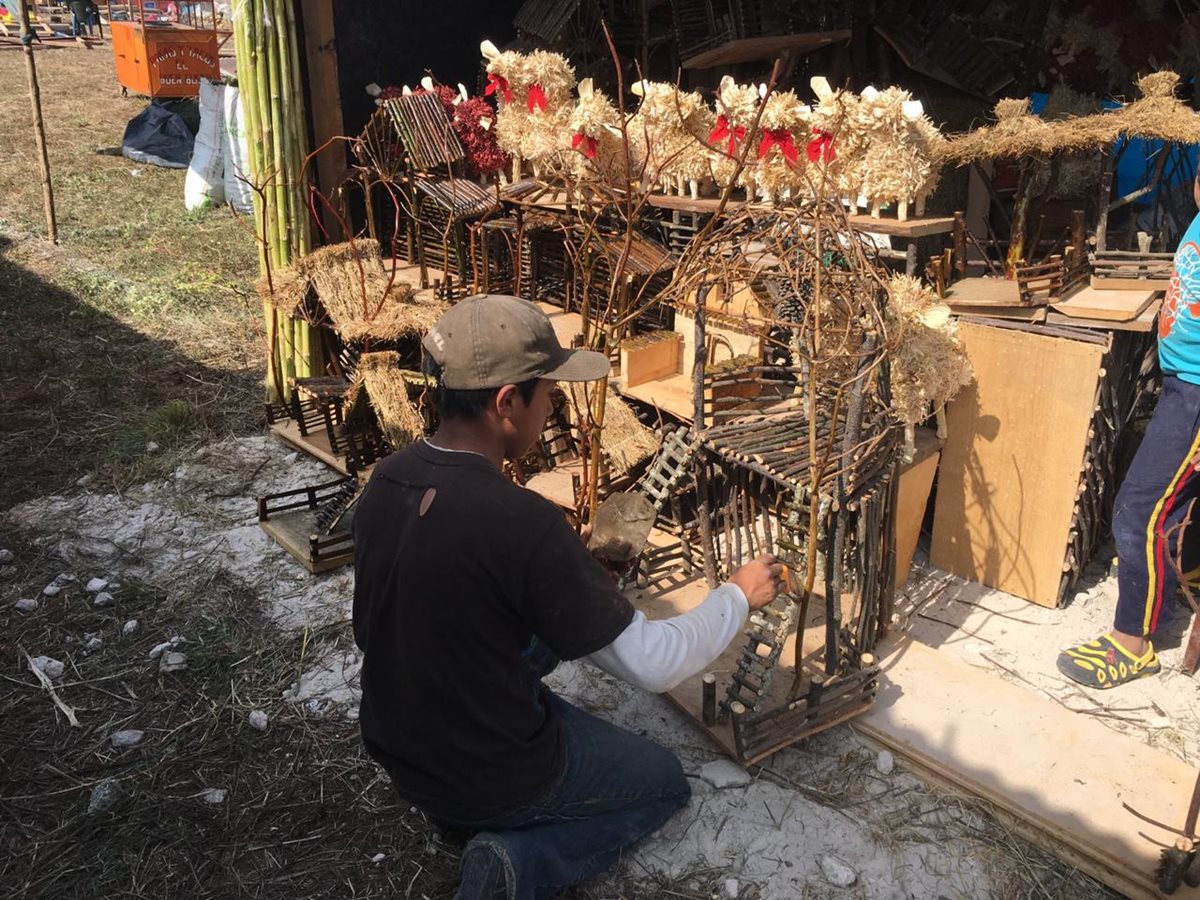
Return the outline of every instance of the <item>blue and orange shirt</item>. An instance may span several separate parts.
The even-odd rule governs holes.
[[[1173,375],[1186,382],[1200,385],[1200,213],[1193,220],[1180,243],[1174,258],[1174,271],[1161,309],[1159,321],[1159,362],[1164,375]]]

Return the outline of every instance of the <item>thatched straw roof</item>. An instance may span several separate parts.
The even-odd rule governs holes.
[[[1083,150],[1109,145],[1120,137],[1149,139],[1188,144],[1200,144],[1200,116],[1174,95],[1181,77],[1172,71],[1161,71],[1141,77],[1137,82],[1141,98],[1119,108],[1056,123],[1061,150]]]
[[[408,383],[399,366],[399,353],[389,351],[364,353],[360,359],[357,371],[357,379],[351,390],[351,409],[365,400],[374,412],[385,439],[394,450],[402,449],[420,438],[424,432],[424,421],[408,396]]]
[[[951,138],[940,145],[939,158],[946,162],[965,164],[989,159],[1035,155],[1049,155],[1058,151],[1060,138],[1052,124],[1030,113],[1030,100],[1026,99],[1000,99],[995,108],[996,124],[982,127]]]
[[[302,258],[297,267],[312,283],[319,301],[335,330],[346,340],[376,339],[392,340],[409,335],[421,335],[431,327],[446,309],[446,305],[433,299],[418,298],[410,284],[394,279],[381,262],[379,244],[370,239],[324,247]]]
[[[654,432],[641,423],[631,409],[610,387],[607,392],[605,400],[603,428],[601,434],[601,446],[609,461],[610,475],[619,477],[658,451],[660,443]],[[582,410],[587,408],[583,384],[572,384],[571,389],[574,396],[575,406]]]
[[[309,295],[312,282],[293,267],[288,267],[271,273],[270,284],[266,277],[260,278],[256,285],[257,291],[262,299],[281,311],[289,315],[296,315]]]

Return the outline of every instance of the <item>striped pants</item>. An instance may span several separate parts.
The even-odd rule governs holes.
[[[1115,629],[1124,633],[1149,636],[1168,625],[1175,606],[1178,577],[1171,559],[1178,557],[1178,531],[1174,529],[1183,518],[1191,501],[1200,496],[1200,386],[1164,375],[1161,398],[1115,501],[1112,528],[1118,554],[1118,576],[1119,596],[1115,618]],[[1200,504],[1196,504],[1189,539],[1184,541],[1181,567],[1189,578],[1200,557],[1194,550],[1200,536]]]

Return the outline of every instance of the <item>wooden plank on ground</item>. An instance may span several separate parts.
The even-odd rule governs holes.
[[[956,575],[992,586],[1045,606],[1056,607],[1089,426],[1091,422],[1104,344],[960,320],[959,335],[977,379],[947,406],[949,437],[942,453],[931,550],[932,564]]]
[[[958,280],[947,289],[944,299],[950,306],[977,307],[1018,307],[1022,306],[1018,281],[991,277],[972,277]]]
[[[1075,319],[1056,313],[1052,308],[1046,318],[1046,323],[1052,325],[1068,325],[1079,327],[1112,331],[1129,331],[1145,333],[1153,330],[1162,303],[1162,299],[1155,299],[1133,320],[1122,322],[1118,322],[1083,319]]]
[[[855,727],[914,763],[924,773],[983,799],[1027,828],[1022,829],[1041,846],[1117,890],[1134,897],[1157,897],[1153,876],[1161,847],[1175,836],[1136,819],[1122,808],[1123,801],[1153,818],[1181,828],[1197,772],[1183,762],[1056,703],[907,638],[880,652],[884,676],[874,708],[856,721]],[[1200,890],[1182,888],[1175,896],[1188,900],[1200,899]]]
[[[1136,320],[1156,298],[1159,292],[1155,289],[1127,290],[1110,290],[1100,289],[1093,285],[1077,292],[1067,299],[1051,306],[1054,312],[1075,318],[1120,322]]]

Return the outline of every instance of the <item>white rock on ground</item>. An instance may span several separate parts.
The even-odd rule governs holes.
[[[224,803],[228,793],[226,789],[213,788],[209,788],[202,793],[201,797],[205,803],[216,805]]]
[[[85,652],[93,652],[102,648],[103,641],[100,633],[85,633],[84,638],[84,648]]]
[[[6,565],[13,562],[15,558],[14,552],[6,548],[0,550],[0,565]]]
[[[97,593],[93,602],[94,606],[100,608],[111,606],[114,602],[114,598],[112,594],[103,590],[102,592]]]
[[[819,866],[826,879],[834,886],[845,888],[852,886],[857,881],[857,875],[851,867],[840,859],[831,855],[826,854],[819,857]]]
[[[173,651],[167,651],[161,657],[159,663],[159,672],[166,673],[187,670],[187,659],[185,653]]]
[[[371,862],[376,864],[381,862],[386,859],[386,854],[379,852],[371,856]]]
[[[171,641],[167,641],[155,645],[150,651],[148,655],[150,659],[155,659],[160,657],[163,653],[165,651],[172,649],[174,645]]]
[[[105,778],[95,785],[91,793],[88,806],[88,814],[106,811],[116,804],[120,796],[119,782],[113,778]]]
[[[741,787],[750,783],[752,779],[748,772],[740,766],[727,759],[720,759],[704,764],[700,769],[699,774],[702,779],[713,787],[719,789]]]
[[[724,886],[724,894],[727,900],[737,900],[740,890],[740,884],[738,879],[734,878],[725,879]]]
[[[135,632],[139,628],[139,623],[137,619],[132,619],[125,622],[122,628],[122,636],[128,636]]]
[[[42,595],[49,597],[57,596],[61,591],[61,587],[57,584],[51,583],[43,588]]]
[[[20,598],[13,605],[18,611],[27,613],[36,610],[38,606],[38,602],[36,599],[28,598]]]
[[[248,716],[249,725],[259,731],[266,731],[268,727],[269,722],[267,714],[261,710],[252,710]]]
[[[48,656],[38,656],[32,658],[32,662],[33,666],[53,681],[61,678],[65,670],[64,663]]]
[[[90,593],[98,593],[108,587],[109,583],[107,579],[97,577],[93,577],[85,584],[85,590]]]
[[[137,745],[144,739],[144,732],[136,729],[124,729],[114,732],[110,737],[111,746],[115,749],[126,749]]]
[[[885,776],[889,775],[894,771],[895,765],[895,759],[893,754],[887,750],[882,750],[878,755],[876,761],[876,769],[880,774]]]

